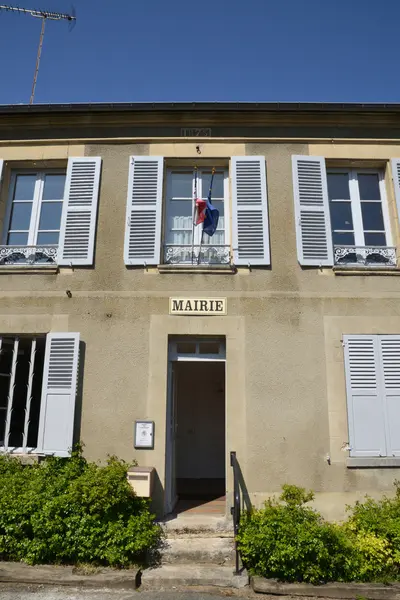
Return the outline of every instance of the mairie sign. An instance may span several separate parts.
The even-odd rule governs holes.
[[[170,298],[169,311],[170,314],[190,315],[202,315],[206,316],[211,315],[226,315],[227,313],[226,298]]]

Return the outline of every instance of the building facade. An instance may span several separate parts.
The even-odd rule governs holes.
[[[248,497],[256,506],[286,483],[300,484],[316,491],[316,504],[328,518],[342,518],[346,504],[364,496],[391,493],[400,465],[400,288],[398,260],[400,204],[400,105],[191,104],[0,106],[0,220],[2,239],[0,250],[0,451],[33,456],[52,454],[67,456],[73,442],[82,439],[88,459],[105,460],[110,453],[155,469],[154,506],[159,514],[169,513],[187,488],[226,494],[229,508],[232,488],[230,451],[236,451]],[[218,228],[212,237],[202,233],[202,224],[193,227],[193,198],[207,199],[213,170],[212,203],[219,212]]]

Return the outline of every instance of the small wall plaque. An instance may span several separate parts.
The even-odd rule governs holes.
[[[149,421],[137,420],[136,422],[135,420],[134,445],[135,448],[150,449],[154,449],[154,421]]]

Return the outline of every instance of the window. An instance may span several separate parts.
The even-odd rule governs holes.
[[[7,335],[0,337],[0,452],[29,453],[36,452],[61,456],[68,456],[73,440],[73,427],[78,365],[79,333],[50,333],[46,335],[25,336]]]
[[[3,337],[1,341],[0,364],[0,447],[36,448],[37,444],[45,348],[45,336],[41,337]]]
[[[193,226],[193,218],[195,187],[195,175],[193,170],[183,169],[175,169],[167,171],[167,188],[165,230],[164,237],[165,241],[164,262],[169,263],[209,264],[216,263],[230,263],[230,249],[228,235],[228,228],[224,225],[228,222],[228,193],[227,172],[223,170],[217,170],[214,176],[212,192],[212,205],[219,210],[219,220],[217,229],[212,238],[203,232],[203,224]],[[205,168],[197,171],[197,198],[207,199],[211,180],[211,169]]]
[[[391,246],[391,239],[383,173],[379,171],[360,169],[332,169],[327,172],[328,193],[335,264],[395,264],[395,250]]]
[[[1,253],[1,263],[55,263],[57,254],[66,175],[64,171],[20,171],[12,173],[9,199],[5,221],[5,226],[3,234],[3,247]]]
[[[358,457],[400,457],[400,335],[349,335],[344,337],[345,361],[350,452],[351,456]]]

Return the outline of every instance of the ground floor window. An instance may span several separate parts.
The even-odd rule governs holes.
[[[346,335],[344,339],[349,435],[350,455],[357,457],[400,457],[400,335]]]
[[[78,376],[79,333],[70,333],[52,332],[45,335],[8,335],[0,336],[0,452],[52,454],[59,456],[68,456],[73,444],[74,418]]]
[[[0,446],[6,447],[35,448],[37,444],[45,349],[45,336],[37,337],[11,337],[0,337]]]

